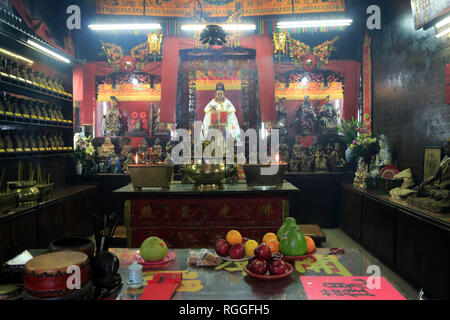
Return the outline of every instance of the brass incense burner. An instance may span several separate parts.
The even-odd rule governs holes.
[[[32,204],[36,203],[39,199],[39,188],[36,187],[36,181],[11,181],[7,183],[9,188],[13,193],[16,193],[19,204]]]
[[[173,172],[174,166],[167,164],[139,164],[137,165],[129,165],[128,167],[131,180],[133,186],[135,191],[139,191],[143,188],[159,188],[168,189],[172,181],[173,176]]]
[[[282,187],[286,169],[287,169],[287,163],[283,162],[277,162],[279,163],[265,164],[247,164],[243,166],[244,168],[245,175],[248,189],[267,188],[271,188],[282,189]],[[277,172],[273,175],[261,175],[261,168],[268,168],[271,166],[278,166]]]
[[[189,183],[194,183],[193,188],[195,190],[223,190],[224,188],[223,184],[226,182],[232,183],[237,181],[237,171],[236,166],[223,163],[207,163],[203,162],[203,163],[184,165],[185,166],[180,166],[184,177],[184,181]]]

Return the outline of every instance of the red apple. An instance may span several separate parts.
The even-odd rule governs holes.
[[[268,260],[272,258],[272,256],[270,248],[267,244],[263,243],[262,243],[254,250],[255,256],[259,259]]]
[[[248,261],[247,268],[251,271],[253,272],[253,263],[257,258],[254,256],[252,256]]]
[[[245,256],[245,252],[243,244],[234,244],[229,251],[230,258],[235,259],[240,259],[244,257]]]
[[[257,274],[263,275],[267,272],[268,268],[268,266],[266,260],[262,259],[255,259],[252,264],[252,266],[251,271]]]
[[[225,257],[229,255],[230,246],[225,239],[218,239],[215,243],[215,249],[216,253],[220,256]]]
[[[286,269],[285,262],[279,259],[272,259],[269,264],[269,271],[271,275],[278,275],[286,273]]]
[[[277,260],[275,259],[282,260],[284,261],[283,256],[280,252],[279,252],[278,252],[274,254],[273,253],[272,260]]]

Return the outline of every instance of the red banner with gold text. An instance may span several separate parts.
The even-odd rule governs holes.
[[[97,0],[97,14],[116,15],[140,15],[157,16],[180,17],[191,17],[202,12],[204,17],[227,17],[239,10],[241,11],[243,16],[277,15],[282,14],[304,13],[327,12],[334,12],[345,11],[345,0],[294,0],[293,5],[291,0],[184,0]]]

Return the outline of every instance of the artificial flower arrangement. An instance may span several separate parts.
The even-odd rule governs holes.
[[[92,144],[92,140],[91,136],[87,137],[88,138],[79,136],[75,142],[75,149],[73,155],[73,157],[81,162],[85,162],[86,156],[93,156],[95,153],[95,149],[93,145]]]

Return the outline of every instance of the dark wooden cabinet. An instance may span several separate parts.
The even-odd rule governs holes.
[[[41,248],[47,248],[50,242],[56,239],[65,237],[67,234],[67,230],[69,217],[68,216],[70,212],[66,212],[66,201],[61,201],[56,203],[39,208],[39,217],[38,221],[39,231],[39,239],[38,243]]]
[[[355,189],[350,184],[344,184],[341,190],[341,202],[340,206],[341,224],[343,231],[361,242],[363,246],[372,252],[384,262],[390,265],[393,269],[419,289],[422,288],[428,298],[449,299],[450,281],[449,277],[450,263],[450,227],[445,215],[434,214],[422,209],[408,205],[406,201],[392,201],[389,196],[379,195],[373,191],[363,191]],[[356,208],[361,208],[359,212]]]
[[[425,295],[430,294],[442,298],[449,299],[450,295],[450,279],[448,270],[450,270],[450,264],[449,260],[450,256],[450,235],[442,229],[431,224],[426,224],[402,210],[399,210],[397,217],[397,228],[396,241],[397,245],[396,256],[396,266],[400,272],[423,288]]]
[[[362,196],[355,192],[342,188],[341,190],[340,213],[340,224],[342,229],[348,234],[352,237],[357,240],[361,240],[362,216]]]
[[[362,232],[362,243],[393,266],[394,263],[395,237],[395,224],[396,208],[385,204],[373,199],[368,198],[364,198],[363,203]]]
[[[10,237],[9,232],[9,222],[5,221],[1,222],[0,223],[0,264],[6,261],[7,257],[9,257],[9,241]]]
[[[9,221],[10,227],[10,249],[9,253],[11,257],[12,257],[28,249],[33,249],[38,248],[37,237],[37,231],[36,227],[37,223],[37,218],[36,211],[35,210],[21,214]]]

